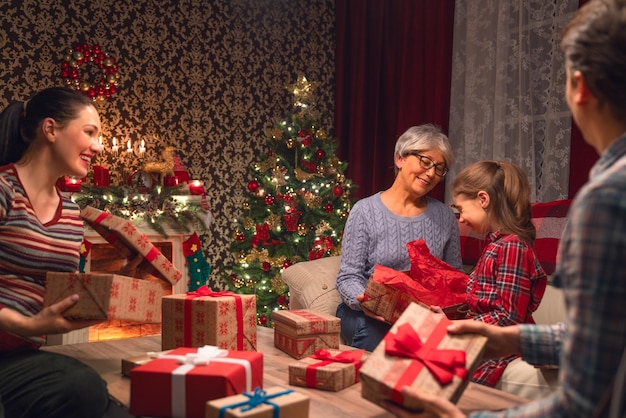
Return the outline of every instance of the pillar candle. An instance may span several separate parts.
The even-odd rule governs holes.
[[[98,187],[110,187],[109,169],[105,167],[96,165],[93,166],[94,174],[94,185]]]
[[[190,194],[195,195],[203,195],[205,192],[204,187],[201,181],[197,180],[195,180],[188,184],[190,185],[189,186]]]

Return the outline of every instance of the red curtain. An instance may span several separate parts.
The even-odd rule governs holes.
[[[424,123],[433,123],[448,131],[454,10],[454,0],[336,0],[336,70],[335,135],[339,140],[339,156],[349,164],[345,174],[358,186],[355,194],[358,199],[389,187],[394,180],[393,157],[395,141],[408,127]],[[444,191],[443,182],[430,194],[443,201]]]
[[[410,126],[429,122],[441,126],[444,132],[448,131],[454,8],[454,0],[435,1],[431,0],[335,0],[336,28],[336,58],[335,135],[339,140],[339,156],[349,164],[345,174],[358,186],[355,194],[357,198],[365,197],[390,186],[394,179],[393,152],[396,139]],[[570,154],[569,199],[573,196],[587,180],[589,171],[598,157],[594,149],[586,143],[573,121]],[[444,195],[443,182],[430,194],[442,200]],[[581,6],[588,0],[579,0]]]

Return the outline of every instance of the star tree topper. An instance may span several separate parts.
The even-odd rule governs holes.
[[[318,86],[319,86],[319,82],[309,82],[305,76],[301,74],[295,84],[287,86],[287,88],[294,96],[294,106],[305,108],[314,103],[314,93]]]

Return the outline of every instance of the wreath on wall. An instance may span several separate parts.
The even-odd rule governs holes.
[[[101,47],[97,44],[91,45],[85,43],[75,45],[68,50],[61,65],[61,75],[68,86],[85,94],[89,97],[95,100],[101,100],[108,99],[117,92],[117,87],[119,83],[119,75],[118,68],[115,57],[102,51]]]

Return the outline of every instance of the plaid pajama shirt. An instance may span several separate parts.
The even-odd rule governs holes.
[[[531,246],[514,234],[504,234],[500,232],[488,233],[487,243],[476,266],[470,275],[467,286],[468,306],[475,320],[502,326],[524,323],[535,324],[531,314],[537,309],[543,296],[547,282],[546,274],[540,264]],[[517,356],[510,356],[506,358],[484,361],[473,376],[475,382],[491,386],[495,386],[506,367]]]

